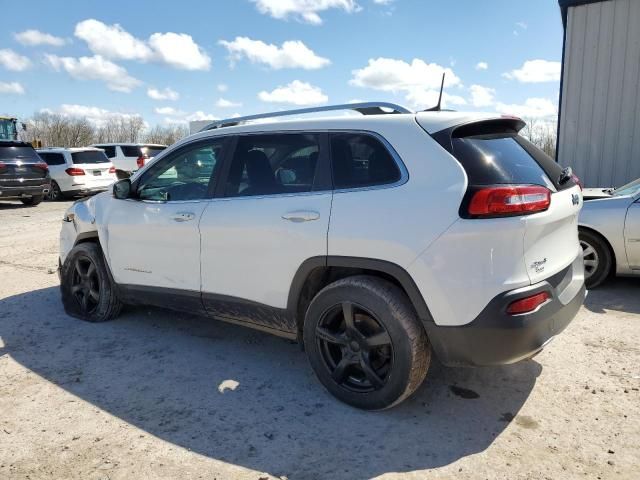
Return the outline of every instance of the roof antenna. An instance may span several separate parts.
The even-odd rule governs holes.
[[[445,77],[446,72],[443,72],[442,77],[441,84],[438,101],[437,105],[433,107],[423,110],[426,111],[441,111],[441,103],[443,94],[443,90]]]

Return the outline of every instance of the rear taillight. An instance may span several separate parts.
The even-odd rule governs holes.
[[[6,164],[2,162],[0,162],[0,169],[2,169],[6,167]]]
[[[510,185],[508,186],[499,186],[483,188],[475,192],[469,204],[468,211],[469,215],[476,217],[488,217],[522,215],[543,211],[548,209],[551,199],[551,191],[545,187],[528,185]]]
[[[45,171],[49,170],[48,169],[48,165],[44,162],[39,162],[34,165],[34,167],[44,170]]]
[[[108,173],[111,174],[115,174],[116,172],[116,170],[114,166],[113,166],[109,169]]]
[[[85,171],[83,169],[77,168],[71,167],[73,168],[67,168],[65,171],[68,175],[73,176],[78,176],[85,175]]]
[[[584,187],[581,181],[577,175],[573,174],[571,176],[574,181],[580,188],[582,191],[584,188]]]
[[[148,158],[148,157],[144,155],[140,155],[137,159],[136,161],[138,168],[142,168],[144,166],[145,162]]]
[[[531,312],[535,310],[540,306],[546,302],[550,297],[549,292],[540,292],[540,293],[524,298],[515,301],[510,304],[507,309],[507,313],[513,315],[527,313]]]

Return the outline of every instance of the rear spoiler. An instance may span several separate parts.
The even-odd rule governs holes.
[[[527,124],[521,119],[514,116],[503,116],[501,117],[476,120],[450,127],[435,133],[431,135],[441,146],[451,153],[452,149],[451,139],[477,135],[500,133],[517,133]]]

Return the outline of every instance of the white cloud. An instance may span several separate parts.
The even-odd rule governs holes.
[[[247,37],[237,37],[232,41],[221,40],[219,43],[229,51],[232,62],[246,57],[251,63],[260,63],[268,65],[272,69],[294,68],[313,69],[318,69],[329,65],[330,61],[326,58],[318,56],[301,41],[284,41],[281,47],[258,40],[253,40]]]
[[[109,89],[115,91],[128,93],[141,84],[141,81],[129,75],[126,69],[98,55],[91,57],[61,57],[47,53],[45,56],[45,63],[52,67],[57,71],[64,70],[71,76],[79,80],[97,80],[104,81]]]
[[[149,43],[154,50],[157,58],[165,63],[178,69],[191,70],[210,70],[211,59],[201,47],[196,43],[190,35],[169,32],[167,33],[155,33],[150,36]]]
[[[154,109],[155,113],[162,115],[173,116],[184,116],[185,112],[176,109],[172,107],[158,107]]]
[[[152,50],[142,40],[138,39],[126,31],[118,24],[108,25],[94,19],[88,19],[78,23],[75,28],[75,36],[85,41],[92,52],[106,58],[132,60],[150,60],[153,54]]]
[[[20,55],[14,51],[9,49],[0,49],[0,64],[7,69],[13,71],[23,71],[31,66],[31,61],[27,57]]]
[[[371,88],[377,90],[395,93],[404,93],[407,101],[418,108],[425,108],[436,104],[440,88],[443,73],[446,73],[445,80],[445,87],[460,85],[461,81],[455,74],[451,68],[441,66],[434,63],[429,64],[420,59],[413,59],[411,63],[396,59],[386,58],[369,59],[367,67],[352,71],[352,78],[349,83],[356,86]],[[466,104],[465,100],[459,96],[445,93],[443,95],[443,103],[460,104]]]
[[[319,87],[316,87],[308,83],[295,80],[285,86],[280,86],[271,92],[263,91],[259,92],[258,98],[264,102],[290,104],[302,106],[323,104],[327,102],[328,98]]]
[[[243,103],[235,102],[223,98],[219,98],[216,103],[216,106],[220,108],[234,108],[241,107]]]
[[[540,118],[557,116],[557,104],[546,98],[529,98],[522,104],[511,104],[497,103],[495,107],[496,110],[501,113],[516,115],[523,118]]]
[[[23,45],[28,46],[46,45],[55,47],[62,46],[68,42],[64,39],[35,29],[30,29],[14,34],[14,38]]]
[[[217,90],[220,92],[224,92],[228,91],[228,85],[222,83],[217,85]]]
[[[495,97],[495,89],[478,85],[472,85],[470,88],[471,98],[471,102],[474,107],[487,107],[493,105]]]
[[[488,68],[488,63],[483,61],[479,62],[478,62],[475,67],[476,70],[487,70]]]
[[[24,87],[18,82],[0,82],[0,94],[7,94],[24,95],[25,91]]]
[[[75,35],[86,42],[90,50],[94,53],[110,59],[135,60],[145,62],[154,61],[166,64],[175,68],[189,70],[209,70],[211,62],[210,58],[206,53],[193,39],[190,35],[170,32],[152,34],[147,41],[137,38],[125,30],[118,24],[109,25],[94,19],[88,19],[76,24]]]
[[[536,83],[558,81],[560,80],[561,68],[561,64],[560,62],[537,59],[525,61],[522,67],[503,74],[504,77],[510,79],[515,79],[523,83]]]
[[[90,106],[78,104],[62,104],[57,110],[43,109],[42,112],[57,113],[63,116],[85,118],[99,128],[109,121],[115,119],[129,119],[139,117],[141,116],[136,113],[128,113],[116,112],[94,106]]]
[[[355,0],[250,0],[256,4],[258,10],[262,13],[277,19],[285,20],[291,17],[303,22],[318,25],[322,24],[322,19],[318,13],[334,8],[341,9],[349,13],[358,11],[362,8],[357,4]]]
[[[382,5],[389,5],[395,1],[396,0],[373,0],[375,4]]]
[[[156,100],[169,100],[174,101],[178,100],[180,96],[178,92],[175,91],[168,87],[162,90],[152,87],[147,90],[147,94],[149,98]]]
[[[529,27],[528,26],[525,22],[516,22],[516,27],[521,28],[519,29],[525,30]]]

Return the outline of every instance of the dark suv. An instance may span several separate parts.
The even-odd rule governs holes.
[[[39,204],[50,190],[50,177],[47,164],[41,159],[29,143],[17,141],[0,141],[0,200],[19,200],[27,206],[34,206]]]

